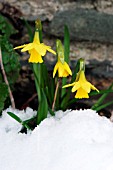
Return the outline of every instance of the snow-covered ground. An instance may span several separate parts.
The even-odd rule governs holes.
[[[49,117],[42,122],[33,132],[28,132],[28,134],[24,134],[18,133],[22,126],[7,114],[7,111],[10,111],[16,114],[24,120],[36,115],[36,110],[34,113],[32,109],[28,108],[27,107],[26,111],[13,110],[10,108],[4,111],[3,110],[3,115],[0,119],[0,170],[113,170],[113,123],[104,117],[100,117],[96,112],[91,110],[87,110],[73,111],[69,110],[65,112],[59,111],[57,112],[55,117]]]

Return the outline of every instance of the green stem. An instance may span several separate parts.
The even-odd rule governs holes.
[[[41,64],[37,64],[33,63],[33,70],[35,78],[35,83],[38,96],[38,100],[40,103],[41,99],[41,89],[40,91],[41,87]]]
[[[64,77],[62,79],[62,87],[65,85],[66,85],[67,79],[68,78]],[[66,93],[66,88],[62,88],[61,92],[61,97],[63,97]]]

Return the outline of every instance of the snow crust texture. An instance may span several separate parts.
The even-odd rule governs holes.
[[[50,116],[46,119],[38,126],[31,132],[28,132],[28,134],[24,134],[18,133],[22,127],[20,124],[10,117],[7,113],[9,111],[14,113],[18,115],[21,119],[25,120],[30,118],[36,115],[36,111],[34,111],[30,108],[28,108],[24,111],[14,110],[11,108],[6,109],[8,110],[3,111],[2,116],[0,119],[0,170],[113,170],[113,123],[104,117],[100,117],[95,111],[89,109],[87,110],[68,110],[64,112],[60,111],[56,112],[55,118]]]

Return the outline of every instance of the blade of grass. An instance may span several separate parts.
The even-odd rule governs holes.
[[[69,63],[69,59],[70,47],[70,39],[69,30],[67,26],[65,24],[64,31],[64,58],[66,63]],[[63,97],[65,95],[66,91],[66,89],[64,88],[62,88],[61,93],[61,97]],[[64,86],[66,84],[67,80],[67,78],[62,78],[62,86]]]
[[[65,60],[68,64],[69,63],[69,59],[70,47],[70,36],[68,27],[65,25],[64,32],[64,52]]]
[[[11,112],[8,112],[6,113],[14,119],[21,124],[26,128],[30,130],[32,129],[25,123],[25,122],[21,120],[18,116]]]
[[[70,84],[71,83],[73,83],[75,81],[77,74],[79,70],[80,64],[80,60],[78,60],[74,71],[72,76]]]
[[[32,121],[37,118],[35,117],[37,116],[33,117],[24,121],[23,122],[27,124],[28,123],[31,121]]]
[[[48,108],[49,112],[52,116],[55,116],[54,110],[53,112],[52,110],[49,106]]]
[[[27,29],[27,30],[29,37],[30,42],[34,41],[33,40],[33,32],[31,27],[29,23],[24,19],[23,19],[26,27]]]
[[[107,102],[107,103],[100,106],[95,109],[92,109],[98,111],[107,107],[111,105],[112,103],[113,105],[113,101],[109,101],[111,102]]]
[[[42,121],[46,118],[47,118],[48,110],[48,105],[46,96],[43,89],[41,87],[41,100],[39,104],[37,115],[37,124],[39,125],[41,122]]]
[[[108,95],[110,93],[104,93],[98,100],[91,108],[91,109],[96,110],[96,108],[100,106]],[[111,90],[113,86],[113,84],[107,89],[110,90]]]
[[[113,90],[100,90],[99,92],[95,91],[93,91],[88,95],[90,96],[99,95],[100,94],[109,93],[113,93]]]

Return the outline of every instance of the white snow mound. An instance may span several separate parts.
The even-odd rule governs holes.
[[[25,134],[18,133],[22,126],[7,114],[8,111],[16,114],[23,120],[29,119],[37,113],[28,107],[25,111],[14,110],[10,108],[4,111],[3,110],[3,115],[0,119],[0,155],[0,170],[62,170],[113,170],[113,123],[108,119],[104,117],[100,117],[95,111],[89,109],[87,110],[67,110],[66,112],[60,111],[56,112],[55,117],[49,117],[43,121],[40,125],[35,128],[33,132]]]

